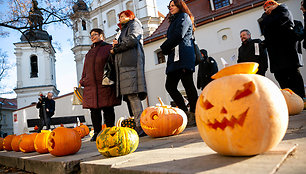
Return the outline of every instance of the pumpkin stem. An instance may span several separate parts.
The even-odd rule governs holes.
[[[160,97],[158,97],[159,103],[160,101],[161,106],[164,106],[165,105]]]

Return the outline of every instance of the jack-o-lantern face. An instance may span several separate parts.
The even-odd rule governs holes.
[[[288,123],[288,112],[285,101],[278,87],[271,81],[263,76],[252,74],[236,74],[220,78],[213,81],[205,87],[197,102],[196,111],[196,122],[201,136],[208,146],[219,153],[227,155],[252,155],[261,153],[268,150],[280,142],[286,131]]]
[[[137,132],[133,129],[126,127],[119,127],[113,126],[115,127],[110,127],[106,128],[102,131],[101,131],[97,137],[96,141],[96,145],[99,152],[106,157],[109,157],[126,155],[133,152],[137,149],[139,142],[139,138]]]
[[[178,108],[174,108],[163,104],[163,103],[160,98],[159,98],[161,105],[159,106],[152,106],[145,109],[141,115],[140,121],[142,129],[143,129],[146,134],[152,137],[162,137],[167,136],[176,135],[182,132],[185,128],[187,124],[187,117],[184,111]]]

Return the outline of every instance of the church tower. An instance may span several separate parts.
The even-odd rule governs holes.
[[[47,32],[42,30],[42,21],[43,19],[40,12],[37,7],[37,0],[32,2],[36,2],[29,13],[29,19],[30,27],[21,38],[21,42],[14,43],[15,47],[16,62],[17,70],[17,85],[14,90],[17,95],[17,103],[18,109],[29,105],[34,102],[38,102],[39,95],[41,92],[44,96],[49,92],[53,92],[54,96],[57,96],[59,92],[56,87],[55,64],[55,51],[51,43],[52,38]],[[31,15],[35,16],[37,18],[31,18]]]

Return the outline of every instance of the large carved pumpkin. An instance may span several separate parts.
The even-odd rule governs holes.
[[[11,146],[11,143],[13,139],[16,135],[15,134],[13,135],[8,135],[4,138],[3,142],[3,146],[4,150],[11,151],[13,150]]]
[[[96,141],[96,145],[99,152],[106,157],[119,156],[125,155],[133,152],[137,149],[139,142],[139,138],[137,132],[133,129],[126,127],[119,127],[113,126],[115,127],[110,127],[106,128],[102,131],[101,131],[97,137]]]
[[[69,128],[62,127],[58,127],[52,131],[48,139],[48,149],[51,154],[55,156],[61,156],[73,154],[79,151],[80,148],[82,143],[81,138],[78,132],[73,129]]]
[[[304,103],[302,98],[296,94],[291,90],[287,88],[286,89],[282,89],[281,91],[285,98],[289,113],[289,115],[294,115],[298,114],[303,111],[304,107]]]
[[[51,132],[52,131],[46,130],[42,130],[41,133],[39,133],[36,137],[34,141],[34,146],[35,150],[39,153],[46,153],[50,152],[48,150],[48,139]]]
[[[34,142],[35,139],[38,133],[31,133],[33,134],[23,135],[20,140],[19,147],[20,151],[25,152],[23,153],[33,152],[35,151]]]
[[[14,136],[11,143],[12,150],[18,152],[20,151],[19,147],[20,141],[22,137],[23,136],[27,134],[22,134],[20,135]]]
[[[1,152],[4,148],[3,147],[3,142],[4,140],[1,136],[0,138],[0,150]]]
[[[147,108],[142,112],[140,120],[141,126],[145,133],[150,136],[153,137],[162,137],[167,136],[176,135],[182,132],[185,128],[187,124],[187,117],[184,111],[178,108],[174,108],[170,106],[166,105],[165,106],[159,97],[160,105],[152,106]]]
[[[198,99],[196,107],[196,123],[201,136],[205,143],[211,148],[220,154],[238,156],[246,156],[258,154],[267,151],[279,143],[284,136],[288,125],[288,111],[285,100],[279,88],[269,79],[259,75],[253,74],[240,74],[234,73],[231,76],[231,67],[227,67],[227,72],[220,76],[217,72],[217,79],[213,81],[204,88]],[[239,63],[235,67],[239,69]],[[254,63],[254,67],[259,65]],[[256,71],[251,72],[256,73]]]

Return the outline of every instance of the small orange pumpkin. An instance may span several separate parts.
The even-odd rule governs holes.
[[[73,154],[79,151],[80,148],[82,143],[81,138],[78,132],[73,129],[69,128],[62,127],[58,127],[52,131],[48,139],[48,149],[50,153],[51,154],[55,156],[63,156]]]
[[[25,135],[21,137],[20,141],[19,146],[20,151],[25,152],[23,153],[33,152],[35,151],[34,142],[35,139],[38,134],[39,133],[34,133],[26,135]]]
[[[281,90],[281,91],[285,98],[289,113],[289,115],[294,115],[298,114],[303,111],[304,107],[304,103],[302,98],[296,94],[291,90],[288,88],[284,89]]]
[[[1,152],[4,148],[3,147],[3,142],[4,140],[1,136],[0,138],[0,150]]]
[[[34,141],[34,146],[35,150],[39,153],[46,153],[50,152],[48,150],[48,139],[51,132],[52,131],[46,130],[42,130],[40,134],[39,132]]]
[[[225,68],[227,69],[223,75],[216,74],[217,79],[208,84],[203,90],[197,101],[196,110],[196,121],[198,129],[203,140],[209,147],[220,154],[236,156],[246,156],[253,155],[265,152],[278,144],[284,136],[288,125],[288,111],[284,97],[277,86],[270,80],[266,77],[254,74],[242,74],[236,73],[236,68],[241,72],[248,72],[248,70],[243,70],[239,69],[239,64],[237,64],[233,70],[231,66]],[[254,63],[254,67],[250,67],[250,72],[257,73],[252,70],[259,66]]]
[[[153,137],[162,137],[167,136],[176,135],[182,132],[185,128],[187,124],[187,117],[184,111],[178,108],[174,108],[170,106],[164,104],[160,98],[158,98],[160,103],[160,106],[152,106],[147,108],[142,112],[140,120],[141,126],[145,133],[150,136]]]
[[[84,128],[85,132],[85,136],[87,136],[88,135],[90,131],[87,125],[85,125],[82,123],[81,122],[80,127]]]
[[[15,134],[13,135],[8,135],[4,138],[3,143],[3,148],[8,151],[12,151],[13,150],[11,144],[11,143],[13,139],[16,135]]]
[[[17,152],[21,151],[20,150],[19,147],[20,141],[22,137],[23,136],[27,134],[22,134],[20,135],[14,136],[14,138],[12,140],[11,144],[12,150],[16,151]]]
[[[85,129],[83,127],[79,127],[79,126],[72,129],[76,130],[78,132],[81,138],[84,138],[86,135]]]
[[[34,130],[38,130],[40,128],[36,125],[35,124]]]

